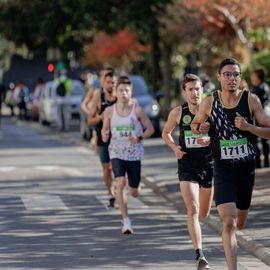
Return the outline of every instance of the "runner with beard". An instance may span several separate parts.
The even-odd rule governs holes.
[[[202,249],[202,235],[199,217],[208,217],[212,203],[213,195],[212,181],[213,175],[213,165],[209,145],[210,141],[207,134],[196,135],[192,133],[190,125],[199,107],[203,91],[202,83],[199,77],[193,74],[187,74],[184,78],[182,86],[182,92],[185,99],[186,103],[173,109],[170,113],[167,121],[164,127],[162,136],[164,140],[174,152],[178,162],[178,175],[180,183],[180,189],[187,211],[188,221],[188,229],[195,253],[196,265],[197,269],[201,270],[210,268]],[[180,131],[179,140],[179,145],[176,144],[171,134],[177,125]],[[209,123],[205,123],[204,127],[201,126],[201,133],[207,133],[209,128]]]
[[[255,119],[259,126],[270,128],[270,119],[265,113],[258,97],[248,91],[239,89],[241,81],[241,73],[240,64],[234,58],[228,58],[223,60],[220,64],[217,77],[221,86],[221,91],[215,91],[212,96],[206,98],[200,105],[199,110],[194,118],[191,126],[194,134],[199,133],[200,125],[209,118],[211,127],[209,133],[211,141],[210,145],[214,161],[214,196],[217,209],[223,224],[222,235],[223,244],[228,270],[237,270],[237,249],[236,230],[244,228],[251,202],[253,186],[254,186],[255,170],[256,146],[255,136],[244,128],[243,124],[247,122],[249,127],[253,125]]]
[[[102,137],[101,132],[103,125],[104,110],[116,102],[116,98],[113,93],[114,87],[114,72],[111,70],[105,70],[101,72],[101,85],[102,85],[101,89],[96,90],[93,94],[92,101],[92,105],[89,112],[88,125],[95,125],[95,128],[97,136],[97,143],[100,161],[102,165],[104,182],[106,186],[108,192],[109,200],[108,207],[110,208],[114,207],[115,199],[112,188],[112,176],[110,159],[108,147],[110,141],[104,142],[102,141]]]

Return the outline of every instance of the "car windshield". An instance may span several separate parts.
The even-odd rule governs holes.
[[[74,85],[72,88],[71,94],[72,96],[83,95],[84,94],[83,89],[80,85]]]
[[[146,84],[144,80],[143,80],[139,77],[131,77],[130,79],[132,83],[133,87],[133,95],[134,97],[138,96],[147,95],[148,93],[147,85]]]

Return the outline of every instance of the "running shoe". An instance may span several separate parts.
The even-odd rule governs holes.
[[[129,219],[125,221],[123,221],[123,226],[121,230],[121,234],[133,234],[134,232],[132,228],[130,220]]]
[[[115,198],[114,197],[110,197],[109,200],[109,204],[108,202],[107,208],[114,208],[115,206]]]
[[[203,270],[210,269],[210,267],[208,263],[208,262],[204,256],[202,258],[201,256],[197,258],[196,263],[197,270]]]

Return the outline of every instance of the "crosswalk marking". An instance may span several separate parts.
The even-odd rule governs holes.
[[[13,166],[4,166],[0,167],[0,172],[8,172],[13,171],[17,169],[17,167]]]
[[[40,166],[36,166],[35,168],[40,169],[38,170],[51,171],[56,170],[60,168],[59,166],[49,166],[44,165]]]
[[[22,202],[23,202],[26,209],[31,211],[35,211],[54,210],[67,210],[68,208],[64,203],[59,196],[53,195],[23,195],[22,197],[21,195]]]
[[[61,171],[67,174],[69,174],[73,176],[85,176],[85,173],[81,172],[79,169],[71,167],[54,165],[37,165],[39,166],[34,166],[34,169],[50,172],[55,171]],[[14,166],[0,166],[0,172],[9,172],[17,170],[26,169],[27,169],[26,167]]]

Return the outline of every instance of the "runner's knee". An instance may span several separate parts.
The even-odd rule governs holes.
[[[187,212],[188,216],[200,215],[199,214],[199,208],[198,206],[194,204],[191,204],[187,206]]]
[[[137,189],[133,189],[133,188],[129,190],[130,195],[134,197],[138,197],[139,195],[139,190]]]
[[[226,229],[224,230],[229,231],[236,230],[237,225],[236,224],[236,219],[232,217],[224,217],[222,218],[223,222],[223,229]]]

